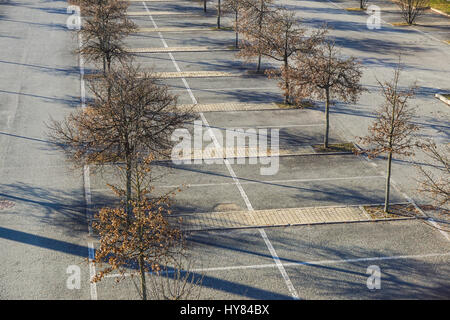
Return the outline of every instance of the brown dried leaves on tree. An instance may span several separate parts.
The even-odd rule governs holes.
[[[410,99],[414,97],[416,88],[413,86],[403,90],[399,86],[401,66],[399,61],[392,81],[382,82],[378,81],[385,102],[380,106],[376,114],[375,119],[369,127],[369,134],[365,137],[359,138],[360,142],[367,147],[363,152],[368,154],[369,157],[375,157],[381,154],[387,154],[387,171],[384,212],[388,212],[390,191],[391,167],[392,159],[393,155],[410,156],[414,154],[413,149],[416,144],[414,133],[419,130],[418,126],[412,122],[415,112],[408,104]]]
[[[235,47],[238,48],[239,46],[239,35],[240,29],[239,24],[241,23],[240,18],[240,14],[245,8],[245,6],[246,0],[224,0],[222,7],[224,12],[231,13],[234,15],[234,19],[235,41]]]
[[[158,158],[168,158],[172,147],[171,136],[174,130],[184,125],[185,121],[191,120],[191,113],[179,111],[176,107],[176,97],[170,94],[167,87],[159,84],[151,72],[140,72],[140,69],[129,65],[124,65],[121,69],[113,70],[104,77],[90,81],[90,89],[94,96],[93,102],[85,109],[73,112],[62,121],[51,120],[49,126],[51,139],[60,145],[74,164],[79,166],[94,164],[93,169],[101,168],[106,164],[119,164],[124,167],[127,174],[127,201],[131,196],[131,176],[133,165],[140,162],[150,154]]]
[[[171,142],[170,138],[173,131],[183,125],[192,115],[188,112],[181,112],[176,107],[176,97],[170,94],[167,87],[159,84],[151,72],[141,72],[139,68],[128,65],[123,66],[125,67],[112,70],[107,76],[93,80],[89,83],[89,87],[94,97],[93,101],[83,110],[74,111],[62,121],[50,121],[50,136],[61,145],[75,164],[99,164],[119,162],[133,162],[138,154],[145,156],[152,152],[155,156],[167,157],[170,153]]]
[[[153,157],[149,156],[141,162],[136,164],[132,169],[133,173],[132,178],[135,193],[129,202],[122,201],[120,206],[111,208],[102,208],[95,217],[92,225],[94,230],[98,233],[100,240],[100,247],[96,250],[95,262],[101,269],[92,280],[95,282],[99,281],[106,275],[116,270],[123,276],[131,268],[137,268],[141,283],[140,292],[142,299],[147,300],[146,272],[159,272],[168,264],[177,262],[184,249],[182,233],[180,229],[169,223],[168,216],[171,212],[170,207],[170,197],[173,191],[161,196],[151,196],[152,188],[143,182],[150,173],[150,167]],[[127,191],[121,187],[112,186],[113,191],[121,198]],[[104,262],[107,266],[103,267]]]
[[[363,89],[360,80],[362,76],[361,66],[354,57],[346,58],[339,57],[339,51],[336,47],[333,41],[328,40],[324,42],[310,54],[301,55],[297,56],[294,67],[290,70],[292,82],[292,94],[298,104],[304,98],[317,98],[325,101],[325,124],[324,147],[328,148],[329,120],[329,110],[333,98],[334,99],[345,102],[356,102]]]
[[[306,55],[309,56],[315,56],[318,46],[324,41],[324,37],[327,32],[327,28],[323,27],[317,30],[309,32],[307,29],[302,27],[294,13],[286,10],[277,10],[269,17],[267,27],[264,33],[260,37],[260,46],[262,54],[265,56],[282,63],[279,69],[266,70],[266,74],[273,78],[280,78],[279,86],[283,90],[283,94],[285,98],[285,103],[292,103],[291,90],[291,77],[293,60],[300,56]]]
[[[240,30],[245,39],[241,43],[241,49],[237,56],[247,61],[251,61],[256,57],[258,58],[257,71],[260,72],[262,52],[262,45],[260,41],[261,36],[266,32],[265,29],[267,28],[269,16],[273,14],[275,10],[271,6],[274,0],[245,0],[244,9],[241,16]]]

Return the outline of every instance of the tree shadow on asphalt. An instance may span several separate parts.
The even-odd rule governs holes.
[[[32,69],[35,69],[41,71],[46,72],[57,75],[67,76],[74,75],[74,74],[79,75],[79,67],[71,66],[73,67],[63,68],[58,68],[49,66],[45,66],[32,64],[27,64],[16,62],[10,61],[0,60],[0,64],[4,64],[11,65],[28,67]]]
[[[450,270],[448,263],[442,262],[438,265],[418,258],[404,259],[388,259],[384,260],[352,261],[335,264],[328,263],[318,264],[297,262],[300,266],[286,266],[289,275],[292,282],[300,287],[308,285],[308,289],[317,288],[321,298],[336,298],[336,296],[348,299],[437,299],[448,298],[450,291],[448,274]],[[312,254],[315,260],[340,260],[383,257],[405,256],[405,252],[395,250],[390,243],[391,239],[385,239],[386,245],[382,250],[376,250],[354,244],[349,247],[334,247],[331,239],[324,239],[328,244],[321,243],[315,244],[308,240],[308,234],[314,230],[311,226],[305,229],[305,239],[292,241],[289,237],[284,238],[282,232],[278,232],[275,236],[269,234],[270,239],[278,252],[288,252],[294,249],[297,252],[302,252],[306,255]],[[369,290],[366,285],[367,279],[371,274],[366,273],[368,265],[379,265],[381,270],[381,290]],[[357,224],[363,234],[364,230],[376,228],[374,224]],[[399,224],[384,225],[385,228],[391,228],[393,232],[398,232]],[[329,228],[343,228],[342,234],[346,233],[346,225],[337,225]],[[380,241],[380,239],[371,240],[369,236],[365,241]],[[283,262],[291,260],[279,256]],[[425,252],[427,254],[436,252]],[[314,229],[318,230],[320,226]]]
[[[88,254],[88,247],[82,246],[68,242],[45,237],[11,229],[9,228],[0,227],[0,238],[25,244],[69,254],[76,255],[81,257],[86,258]]]
[[[381,250],[375,250],[362,246],[353,245],[349,247],[334,247],[329,240],[328,245],[323,243],[315,244],[308,240],[308,233],[312,231],[312,227],[303,227],[290,227],[298,230],[305,229],[305,239],[298,240],[284,237],[283,228],[268,229],[270,239],[287,271],[291,281],[294,285],[302,298],[310,298],[381,299],[412,299],[427,298],[432,299],[447,298],[450,292],[447,275],[449,270],[448,264],[442,263],[438,265],[420,260],[413,260],[413,264],[405,263],[406,259],[393,259],[369,261],[351,261],[330,264],[329,260],[356,259],[401,256],[406,253],[389,248]],[[227,230],[229,231],[203,232],[194,233],[188,236],[191,251],[199,251],[204,259],[213,254],[216,248],[227,251],[226,255],[243,254],[249,257],[272,258],[269,252],[264,253],[257,249],[261,244],[255,240],[258,236],[243,230]],[[368,265],[375,265],[381,266],[381,290],[369,290],[366,285],[367,278],[371,275],[366,273]],[[281,252],[292,252],[295,256],[304,255],[306,259],[302,260],[284,257]],[[304,291],[313,292],[318,296],[301,296]],[[324,263],[316,262],[322,260],[329,261]],[[255,246],[255,249],[247,249]]]
[[[84,194],[82,190],[64,190],[57,188],[48,187],[44,188],[36,185],[22,182],[15,182],[17,183],[3,184],[0,193],[0,198],[15,202],[15,207],[2,212],[3,215],[20,216],[26,220],[30,218],[38,222],[61,228],[67,235],[76,235],[85,233],[87,231],[86,212],[86,207],[84,199]]]
[[[426,47],[412,44],[403,44],[395,41],[391,41],[384,39],[371,39],[367,38],[361,39],[350,39],[343,37],[333,37],[337,45],[342,48],[348,48],[363,52],[371,53],[371,54],[375,53],[387,55],[389,54],[398,56],[400,52],[403,56],[414,55],[420,52],[424,52],[432,50]]]
[[[61,104],[66,105],[72,107],[78,107],[80,104],[80,99],[79,97],[66,95],[66,98],[58,98],[39,95],[35,94],[19,92],[10,91],[4,90],[0,90],[0,93],[14,95],[18,95],[26,97],[35,98],[42,100],[45,102],[54,103],[61,105]]]

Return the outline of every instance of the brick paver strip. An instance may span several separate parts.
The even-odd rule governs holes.
[[[218,77],[239,77],[245,75],[245,73],[235,73],[215,71],[187,71],[185,72],[154,72],[153,75],[154,78],[164,79],[177,78],[197,78]],[[85,77],[87,79],[98,78],[103,75],[100,73],[93,73],[91,74],[86,74]]]
[[[300,208],[278,209],[273,209],[249,211],[238,211],[198,213],[187,215],[182,215],[182,221],[181,228],[186,231],[216,230],[254,227],[281,226],[324,223],[351,222],[373,220],[367,218],[363,213],[359,207],[325,207],[323,208]],[[174,216],[169,219],[177,218],[180,216]]]
[[[120,0],[123,2],[136,2],[140,3],[145,2],[183,2],[183,0]]]
[[[233,73],[229,72],[211,71],[188,71],[184,72],[156,72],[155,75],[156,78],[193,78],[214,77],[238,77],[244,75],[244,73]]]
[[[220,30],[206,27],[161,27],[159,28],[138,28],[136,32],[138,33],[142,33],[163,32],[174,32],[172,33],[179,32],[196,32],[203,31],[201,32],[208,31],[218,31]]]
[[[147,48],[127,48],[126,51],[132,53],[157,53],[180,52],[199,52],[220,51],[229,51],[234,50],[233,48],[223,47],[217,47],[199,46],[195,47],[193,46],[191,47],[169,47]]]
[[[281,108],[277,104],[273,103],[217,103],[213,104],[200,104],[192,105],[194,104],[179,105],[178,108],[183,110],[184,109],[191,110],[194,112],[206,112],[241,111],[250,111],[255,110],[253,111],[266,110],[276,110]]]
[[[266,150],[262,149],[260,150],[257,148],[249,148],[248,146],[236,147],[232,148],[229,150],[226,148],[219,148],[210,153],[206,151],[204,155],[202,151],[205,151],[207,149],[193,149],[189,155],[184,154],[180,153],[177,157],[173,157],[172,160],[186,161],[187,160],[200,160],[198,159],[208,160],[228,158],[230,159],[239,158],[257,157],[278,156],[289,156],[309,154],[315,153],[312,147],[308,145],[292,145],[288,148],[279,148],[277,153],[274,149],[274,152],[269,146]]]

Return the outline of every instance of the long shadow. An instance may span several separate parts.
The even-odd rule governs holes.
[[[79,256],[85,258],[88,254],[88,248],[86,247],[64,241],[49,238],[7,228],[0,227],[0,238],[22,243],[43,248],[56,251]]]
[[[54,145],[58,146],[62,146],[62,144],[61,144],[47,140],[45,140],[34,138],[17,135],[3,132],[0,131],[0,135],[3,135],[15,138],[23,139],[32,141],[37,142]]]
[[[45,66],[30,64],[25,64],[16,62],[0,60],[0,64],[6,64],[22,66],[34,68],[45,71],[48,71],[57,73],[61,73],[61,74],[66,76],[75,74],[79,74],[79,68],[77,67],[63,68],[57,68]]]
[[[35,98],[42,99],[46,101],[68,105],[72,107],[78,107],[80,103],[80,101],[79,97],[72,97],[64,99],[65,98],[57,98],[27,93],[10,91],[2,90],[0,90],[0,93],[10,94],[17,95],[25,96]]]
[[[58,227],[67,234],[73,236],[77,236],[85,233],[87,229],[86,212],[86,207],[82,190],[64,190],[48,187],[44,188],[33,184],[21,182],[17,182],[9,184],[1,184],[0,198],[11,200],[17,204],[13,208],[2,213],[4,215],[8,214],[18,216],[51,226]]]
[[[0,20],[17,23],[19,23],[31,25],[48,28],[55,28],[64,31],[71,31],[69,30],[68,30],[66,25],[62,24],[51,23],[45,24],[46,23],[41,23],[26,21],[16,20],[8,19],[4,19],[0,18]]]

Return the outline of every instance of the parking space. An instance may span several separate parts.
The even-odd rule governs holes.
[[[266,247],[258,231],[254,229],[195,233],[188,236],[189,258],[193,264],[189,270],[196,280],[203,277],[200,299],[292,299],[292,293],[288,288],[291,283],[299,299],[408,299],[421,298],[436,299],[448,297],[450,284],[448,277],[450,252],[441,249],[448,244],[431,229],[424,228],[420,221],[398,221],[378,224],[368,223],[272,228],[266,230],[267,236],[270,240],[287,274],[287,279],[281,276],[271,253]],[[132,298],[137,295],[131,278],[127,275],[120,285],[114,284],[118,274],[111,274],[99,284],[99,299]],[[367,271],[370,266],[379,268],[381,277],[379,290],[370,290],[367,286],[367,281],[370,275]],[[405,233],[411,235],[417,241],[406,241],[402,238]],[[128,296],[123,292],[131,292]]]
[[[341,298],[412,298],[420,296],[438,298],[448,295],[448,280],[443,275],[448,274],[448,243],[439,233],[418,220],[389,222],[340,224],[258,229],[195,232],[188,234],[188,249],[196,278],[203,275],[201,299],[287,299],[298,297],[302,299]],[[311,146],[323,142],[324,121],[322,106],[316,108],[299,110],[229,111],[199,113],[196,118],[206,127],[213,128],[220,146],[228,131],[236,129],[278,129],[280,150],[302,145],[310,148],[309,154],[300,156],[284,156],[277,159],[277,170],[269,176],[261,175],[261,168],[268,166],[259,162],[250,165],[250,159],[225,159],[213,164],[202,163],[177,165],[168,161],[156,162],[153,168],[155,195],[167,192],[180,186],[182,190],[174,195],[172,208],[176,214],[186,214],[194,218],[205,213],[273,209],[370,205],[384,203],[385,173],[361,157],[350,154],[316,155]],[[139,27],[147,30],[132,35],[125,41],[128,48],[151,48],[176,47],[178,51],[170,53],[139,53],[134,55],[136,62],[146,69],[152,69],[157,72],[222,71],[236,73],[254,69],[256,65],[243,63],[230,48],[234,43],[234,32],[229,30],[215,31],[215,18],[211,8],[205,17],[202,12],[200,2],[133,3],[128,10],[133,12],[162,11],[185,12],[192,11],[197,15],[149,15],[132,17]],[[282,96],[276,82],[263,76],[248,73],[237,77],[208,77],[161,79],[178,98],[181,105],[282,102]],[[97,284],[99,299],[138,298],[133,278],[126,277],[121,285],[113,284],[117,276],[112,275]],[[113,194],[105,187],[106,182],[117,181],[116,173],[106,171],[103,176],[91,176],[92,201],[98,205],[110,202]],[[375,264],[381,268],[383,290],[374,291],[367,288],[367,267]],[[306,2],[304,6],[310,15],[307,23],[315,24],[323,8],[330,15],[330,4]],[[330,133],[330,143],[347,142],[348,134],[332,119]],[[181,47],[224,47],[224,51],[179,52]],[[391,192],[391,202],[406,202],[405,195],[394,187]],[[336,33],[358,32],[358,28],[348,31],[341,24]],[[192,124],[185,124],[192,134]],[[295,11],[301,7],[295,1]],[[203,28],[199,32],[188,28]],[[175,32],[168,28],[180,28]],[[434,281],[426,281],[430,275]],[[163,31],[154,32],[155,27]]]

